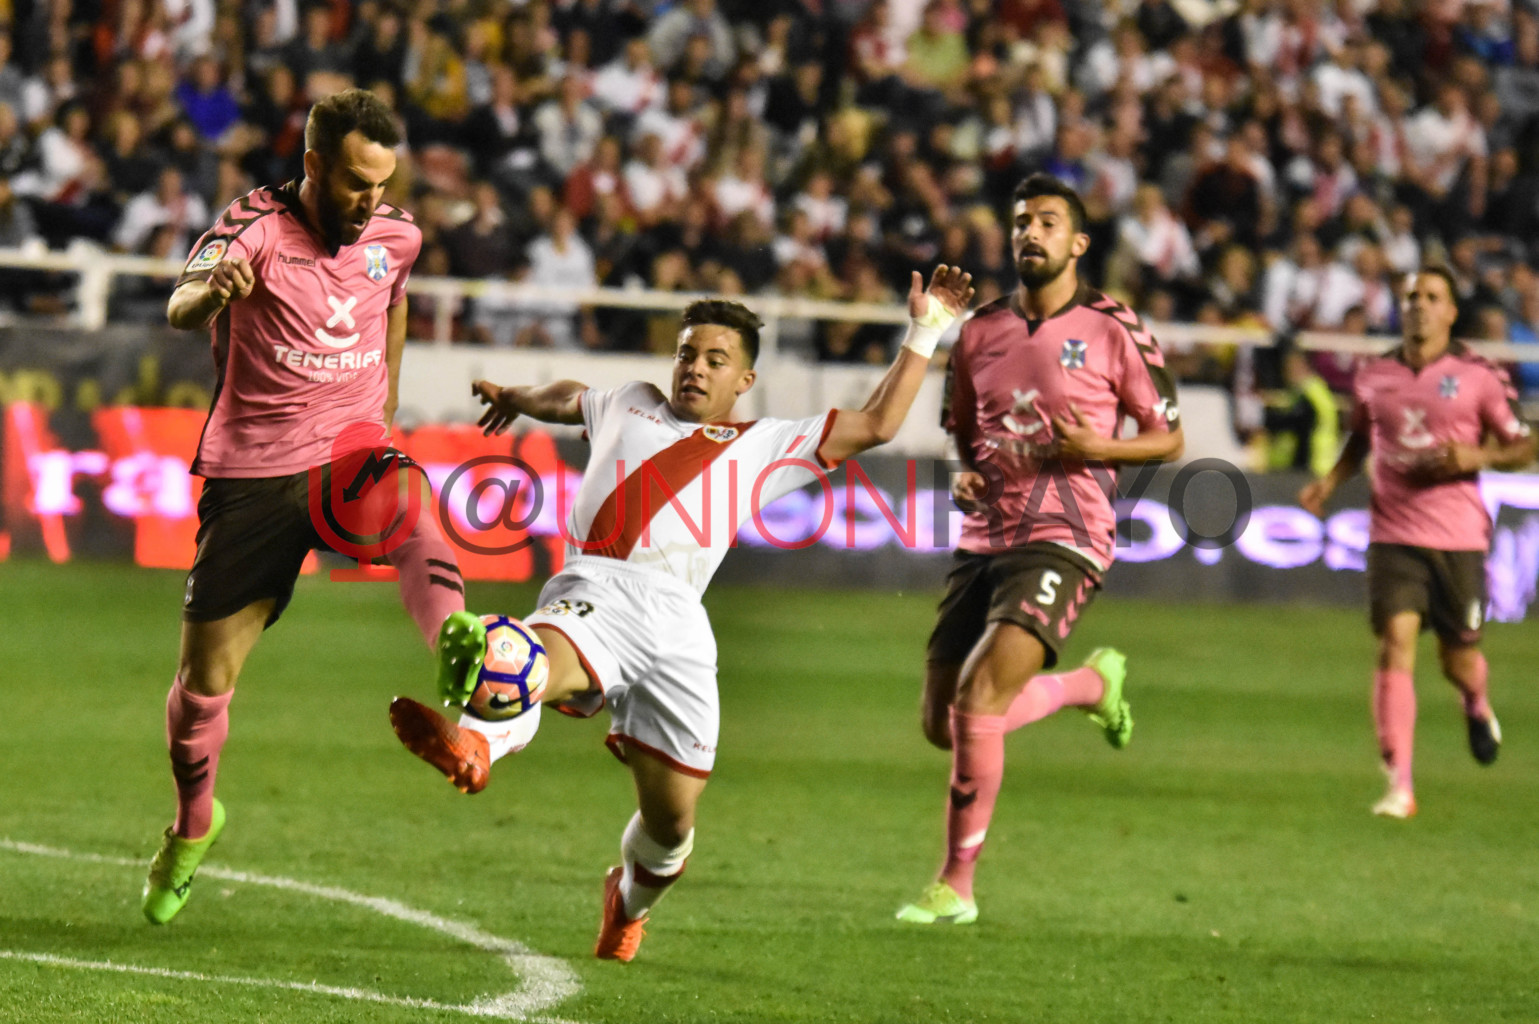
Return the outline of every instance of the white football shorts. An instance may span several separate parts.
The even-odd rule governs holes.
[[[713,768],[719,731],[716,641],[707,615],[694,588],[671,576],[616,560],[593,556],[575,556],[541,589],[539,610],[524,619],[525,624],[557,630],[572,644],[598,688],[554,706],[570,716],[589,717],[607,705],[612,719],[606,743],[622,762],[636,752],[656,757],[679,772],[703,779]]]

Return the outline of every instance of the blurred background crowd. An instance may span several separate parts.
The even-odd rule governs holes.
[[[1080,188],[1091,214],[1087,277],[1155,320],[1385,334],[1397,330],[1394,278],[1427,258],[1447,260],[1460,284],[1464,336],[1539,342],[1539,14],[1515,0],[890,0],[324,0],[0,0],[0,247],[62,248],[79,238],[122,252],[181,258],[223,205],[254,187],[300,175],[304,111],[318,97],[355,84],[376,92],[398,112],[406,139],[391,199],[413,212],[426,237],[417,275],[896,302],[912,268],[945,262],[969,268],[985,302],[1014,286],[1006,216],[1010,190],[1024,174],[1045,169]],[[647,351],[671,344],[672,323],[620,312],[550,311],[488,301],[455,310],[454,338],[469,343]],[[891,328],[811,321],[780,341],[829,361],[881,362],[890,358]],[[1173,354],[1184,379],[1224,383],[1233,372],[1233,351],[1208,347]],[[43,312],[57,297],[8,271],[9,300]],[[1331,387],[1345,387],[1350,367],[1327,356],[1314,365]],[[1539,391],[1539,363],[1521,369],[1529,390]]]

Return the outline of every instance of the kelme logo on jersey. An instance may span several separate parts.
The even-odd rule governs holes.
[[[210,270],[220,262],[227,250],[227,242],[222,239],[215,239],[205,245],[187,266],[186,272],[198,272]]]
[[[366,275],[372,280],[378,282],[383,280],[388,272],[387,254],[385,246],[380,244],[369,244],[364,250]]]
[[[1071,370],[1080,369],[1085,365],[1087,350],[1087,344],[1082,339],[1066,339],[1059,359],[1061,366]]]
[[[714,425],[708,425],[702,428],[702,433],[707,439],[719,443],[726,443],[735,439],[740,431],[734,427],[726,427]]]
[[[1440,379],[1439,390],[1440,396],[1444,399],[1453,399],[1457,397],[1459,390],[1459,378],[1453,375],[1445,375]]]

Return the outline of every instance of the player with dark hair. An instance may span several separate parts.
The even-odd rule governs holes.
[[[463,609],[463,587],[453,554],[430,517],[397,512],[404,489],[425,489],[426,481],[403,454],[387,448],[407,323],[406,282],[421,245],[421,233],[408,214],[381,201],[401,142],[389,109],[369,92],[351,89],[318,102],[308,114],[303,180],[256,190],[235,201],[196,245],[169,302],[168,319],[176,329],[210,329],[219,384],[191,471],[204,477],[195,561],[186,581],[178,671],[167,700],[167,733],[178,804],[176,816],[150,866],[141,909],[151,921],[164,924],[184,906],[196,868],[225,825],[224,807],[212,796],[234,687],[248,653],[289,603],[300,567],[311,548],[326,546],[311,513],[312,467],[328,485],[333,472],[353,482],[341,496],[365,509],[351,520],[397,538],[385,557],[398,569],[404,603],[430,645],[448,614]]]
[[[1534,459],[1534,440],[1517,413],[1517,394],[1506,372],[1450,339],[1459,312],[1452,274],[1441,266],[1427,266],[1409,277],[1401,299],[1402,345],[1356,371],[1350,435],[1333,469],[1300,491],[1300,505],[1318,517],[1337,487],[1358,472],[1372,452],[1370,526],[1367,566],[1371,624],[1379,645],[1373,692],[1373,713],[1388,790],[1372,808],[1375,815],[1404,819],[1417,813],[1411,770],[1416,711],[1414,671],[1418,634],[1429,627],[1437,633],[1442,673],[1461,694],[1471,753],[1479,764],[1494,763],[1503,737],[1488,697],[1488,665],[1479,647],[1486,600],[1485,562],[1493,525],[1476,483],[1481,469],[1519,469]]]
[[[584,426],[593,452],[567,520],[567,561],[541,591],[539,610],[525,620],[549,653],[549,681],[542,700],[567,713],[587,718],[607,706],[612,717],[606,743],[632,772],[639,807],[621,836],[622,863],[606,877],[596,957],[629,961],[636,954],[650,909],[681,874],[693,846],[695,807],[715,763],[718,732],[716,643],[700,598],[743,522],[776,498],[813,480],[818,473],[892,438],[913,403],[941,332],[973,297],[968,274],[942,265],[927,287],[916,271],[907,298],[912,321],[902,349],[861,410],[836,410],[801,420],[730,421],[735,404],[753,385],[760,319],[735,301],[697,301],[685,310],[674,362],[671,395],[640,381],[602,392],[571,380],[537,387],[500,387],[481,380],[474,391],[489,408],[481,422],[488,432],[502,432],[518,417]],[[458,724],[404,696],[391,704],[391,721],[404,746],[445,774],[463,793],[486,786],[491,762],[528,744],[539,724],[539,706],[502,724],[461,715]],[[462,705],[471,694],[485,634],[475,616],[460,612],[445,626],[463,639],[454,666],[464,680],[441,695]]]
[[[1137,314],[1080,282],[1076,265],[1089,246],[1082,201],[1071,187],[1040,173],[1024,180],[1013,193],[1012,244],[1020,284],[1013,293],[984,306],[964,327],[951,353],[944,424],[969,472],[959,475],[953,492],[967,515],[928,648],[921,726],[931,743],[954,753],[946,817],[946,857],[935,882],[896,916],[910,923],[972,923],[978,914],[972,881],[1003,777],[1005,734],[1071,705],[1084,709],[1119,750],[1129,742],[1134,722],[1124,694],[1125,657],[1113,649],[1097,649],[1079,669],[1051,675],[1071,631],[1114,560],[1113,465],[1176,458],[1183,448],[1174,387],[1158,346]],[[1125,415],[1138,422],[1137,437],[1120,437]]]

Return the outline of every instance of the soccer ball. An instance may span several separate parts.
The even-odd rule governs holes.
[[[487,633],[485,657],[466,708],[474,716],[490,721],[508,720],[524,713],[540,701],[548,682],[549,664],[545,650],[534,633],[520,621],[509,616],[488,615],[482,617]]]

